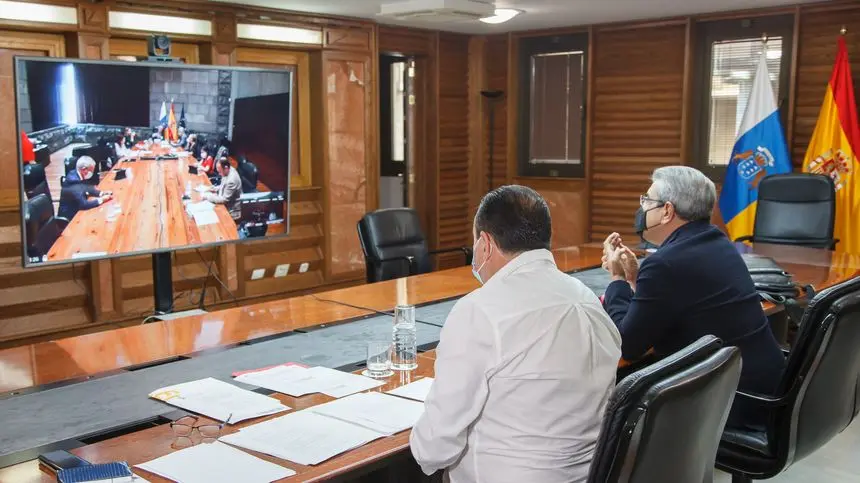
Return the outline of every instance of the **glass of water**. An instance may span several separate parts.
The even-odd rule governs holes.
[[[372,341],[368,343],[367,350],[366,370],[362,374],[366,376],[376,378],[385,378],[390,376],[394,373],[391,369],[391,342],[387,341]]]

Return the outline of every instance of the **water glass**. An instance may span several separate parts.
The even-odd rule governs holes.
[[[373,341],[368,343],[367,352],[366,369],[363,374],[369,377],[378,378],[390,377],[393,373],[391,369],[391,343],[387,341],[383,342],[379,341]]]
[[[392,359],[392,369],[397,370],[412,370],[417,368],[417,338],[415,318],[415,307],[411,305],[397,305],[395,309],[393,333],[393,341],[394,347]]]

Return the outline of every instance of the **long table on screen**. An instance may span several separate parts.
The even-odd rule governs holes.
[[[97,187],[101,191],[112,191],[114,199],[92,209],[78,211],[47,254],[48,261],[69,260],[75,258],[149,251],[222,242],[239,239],[237,227],[225,205],[214,205],[217,222],[200,226],[186,208],[186,204],[202,202],[202,194],[195,189],[198,185],[213,186],[204,174],[190,174],[188,167],[197,163],[195,157],[180,152],[176,159],[145,159],[138,154],[124,158],[103,176]],[[188,185],[192,187],[189,199],[183,199]],[[117,180],[118,170],[124,170],[125,178]],[[152,156],[170,154],[163,151],[152,151]]]
[[[0,351],[0,367],[4,367],[4,377],[0,379],[0,413],[4,428],[0,438],[0,481],[29,482],[54,481],[35,461],[38,454],[54,448],[66,448],[91,462],[126,461],[134,465],[171,452],[174,438],[167,422],[186,414],[146,396],[151,389],[208,376],[231,382],[230,373],[289,361],[358,371],[365,357],[365,342],[391,333],[391,319],[374,311],[388,311],[399,303],[417,304],[418,342],[422,351],[416,371],[398,372],[380,390],[386,391],[433,373],[434,348],[446,317],[456,299],[478,287],[467,266],[391,281],[223,310],[202,315],[91,334]],[[800,282],[820,290],[860,275],[860,256],[796,247],[759,245],[751,249],[739,246],[743,250],[771,257]],[[349,478],[408,455],[408,430],[344,453],[317,466],[303,466],[254,452],[259,457],[295,470],[298,474],[284,481],[313,481]],[[609,278],[600,268],[601,249],[587,246],[554,250],[557,265],[600,294]],[[327,395],[315,394],[296,398],[280,394],[270,394],[296,410],[331,401]],[[262,418],[225,428],[225,434],[266,419]],[[141,474],[152,482],[167,481],[141,470]],[[780,308],[765,304],[768,314],[775,314]]]

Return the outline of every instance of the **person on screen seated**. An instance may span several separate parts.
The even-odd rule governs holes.
[[[158,141],[162,140],[164,137],[164,133],[165,127],[164,125],[160,125],[153,129],[152,139]]]
[[[200,161],[197,166],[200,174],[211,175],[215,173],[215,166],[214,159],[208,152],[208,148],[203,145],[200,149]]]
[[[129,127],[125,127],[122,139],[123,145],[126,149],[130,149],[135,146],[138,141],[137,136],[135,131]]]
[[[186,151],[192,154],[196,158],[200,159],[200,150],[201,146],[198,141],[198,135],[193,133],[187,136],[187,141],[183,146]]]
[[[549,249],[552,229],[548,204],[535,190],[521,186],[503,186],[485,195],[474,218],[473,233],[474,240],[473,274],[483,286],[458,300],[443,326],[435,363],[435,378],[425,402],[425,410],[409,436],[412,454],[426,475],[445,469],[451,482],[581,482],[587,477],[608,399],[615,385],[616,369],[621,353],[619,332],[601,306],[597,296],[580,281],[559,270]]]
[[[95,170],[95,162],[90,156],[81,156],[76,163],[76,169],[68,173],[62,185],[58,212],[58,216],[71,220],[79,210],[87,210],[95,208],[112,199],[112,193],[108,191],[100,191],[94,186],[85,182],[94,176]]]
[[[604,306],[621,333],[623,358],[632,361],[639,359],[651,350],[655,358],[668,356],[708,334],[719,337],[725,344],[739,347],[744,360],[739,387],[741,391],[770,394],[775,390],[784,366],[784,358],[771,330],[748,270],[736,248],[724,233],[710,223],[716,196],[715,184],[697,169],[683,166],[657,168],[652,175],[652,183],[646,194],[640,196],[640,207],[636,214],[636,229],[645,240],[660,247],[640,264],[617,232],[609,235],[604,244],[604,266],[614,279],[605,291]],[[736,397],[728,419],[728,426],[762,429],[767,414],[759,413]]]
[[[180,147],[184,148],[187,146],[189,137],[190,137],[187,133],[186,135],[186,130],[184,127],[180,126],[179,128],[178,126],[178,143]]]
[[[241,218],[240,198],[242,194],[242,186],[241,179],[236,169],[231,166],[229,159],[225,157],[219,159],[216,165],[217,172],[221,177],[220,183],[216,186],[212,186],[209,191],[203,194],[204,199],[216,204],[222,204],[226,206],[232,218],[237,221]]]

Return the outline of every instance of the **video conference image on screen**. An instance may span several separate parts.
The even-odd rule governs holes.
[[[30,265],[151,252],[287,234],[290,174],[291,72],[219,68],[191,68],[178,64],[164,65],[109,62],[92,63],[18,58],[15,67],[21,161],[23,237],[26,248],[25,265]]]

